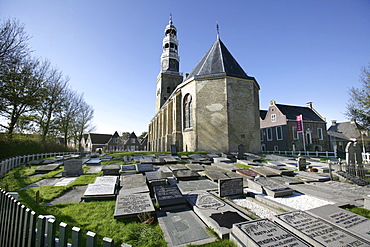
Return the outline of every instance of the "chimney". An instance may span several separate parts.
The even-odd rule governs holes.
[[[336,126],[337,122],[336,121],[338,120],[332,120],[332,126]]]
[[[313,108],[313,104],[312,106],[313,102],[307,102],[306,105],[308,108],[312,109]]]

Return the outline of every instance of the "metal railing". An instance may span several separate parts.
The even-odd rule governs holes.
[[[289,156],[300,155],[298,154],[310,157],[319,157],[336,158],[337,156],[337,152],[333,151],[263,151],[263,153],[269,153],[283,155]]]

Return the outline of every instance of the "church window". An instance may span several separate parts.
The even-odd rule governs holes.
[[[292,126],[293,138],[294,140],[298,140],[299,139],[297,129],[298,128],[294,126],[293,128]]]
[[[167,42],[165,45],[165,48],[169,48],[169,44]]]
[[[318,136],[319,140],[323,140],[323,133],[322,128],[317,128]]]
[[[272,141],[272,128],[268,128],[266,129],[267,135],[267,139],[268,141]]]
[[[192,98],[190,94],[188,94],[184,97],[183,110],[183,115],[184,123],[183,121],[184,127],[184,129],[190,129],[193,127],[192,124]]]
[[[276,129],[276,136],[277,140],[282,140],[283,139],[283,135],[282,128],[281,126],[277,126]]]

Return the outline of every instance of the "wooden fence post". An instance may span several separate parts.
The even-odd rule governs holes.
[[[36,213],[27,208],[25,210],[25,215],[23,227],[23,238],[21,244],[22,247],[30,247],[34,246],[35,237],[36,231],[35,233],[36,225]]]
[[[36,247],[44,247],[45,225],[46,219],[43,215],[39,215],[37,221],[37,225],[36,242]]]
[[[66,223],[62,222],[59,225],[59,245],[57,246],[62,247],[67,247],[68,240],[67,227],[68,225]]]
[[[46,247],[55,247],[55,243],[56,227],[55,219],[48,219],[47,223],[46,221],[47,227],[47,232],[46,243]]]
[[[104,237],[102,243],[102,247],[114,247],[114,240],[110,238],[106,237]]]
[[[97,245],[97,234],[93,232],[89,231],[88,231],[86,235],[86,247],[96,247]]]
[[[80,247],[81,237],[81,229],[77,227],[73,227],[72,230],[72,247]]]

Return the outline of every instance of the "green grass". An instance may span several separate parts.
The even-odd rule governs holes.
[[[237,163],[232,165],[245,169],[248,169],[254,166],[246,165]]]
[[[347,210],[353,213],[355,213],[359,215],[363,216],[370,219],[370,210],[358,207],[352,207],[348,208],[344,208]]]

